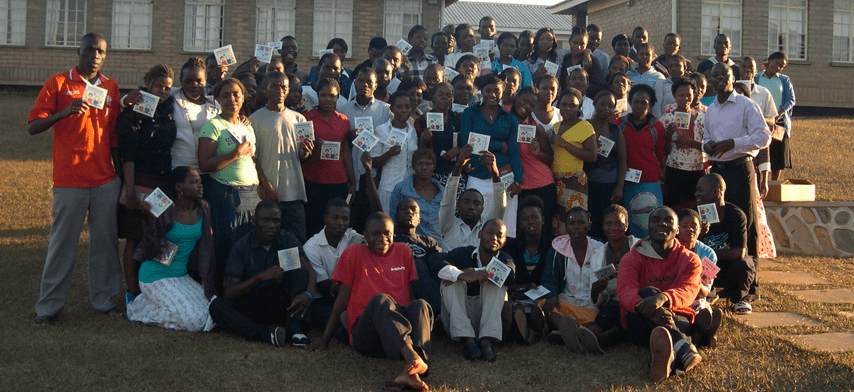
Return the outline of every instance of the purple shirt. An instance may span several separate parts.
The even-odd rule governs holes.
[[[709,160],[722,162],[736,159],[747,156],[755,157],[759,150],[768,146],[770,142],[770,132],[757,104],[746,97],[733,92],[722,104],[716,96],[704,117],[705,131],[703,138],[703,147],[710,142],[716,142],[733,139],[736,147],[720,156],[709,156]]]

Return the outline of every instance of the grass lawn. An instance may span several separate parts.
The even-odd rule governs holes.
[[[364,357],[335,341],[329,350],[317,353],[246,342],[222,333],[186,333],[135,324],[124,319],[101,315],[88,305],[86,267],[87,238],[84,232],[79,249],[69,302],[54,325],[42,328],[30,328],[51,218],[51,132],[32,137],[26,133],[26,118],[35,96],[0,93],[0,123],[5,124],[0,133],[0,199],[0,269],[6,272],[7,282],[0,287],[0,351],[0,390],[117,390],[126,386],[141,390],[380,390],[382,381],[391,380],[403,366],[403,362]],[[568,353],[564,348],[542,342],[534,346],[506,344],[498,349],[498,362],[466,362],[459,348],[443,336],[434,340],[431,376],[424,381],[439,391],[672,390],[686,391],[775,390],[800,390],[833,391],[854,389],[854,352],[814,352],[794,340],[794,334],[854,331],[854,318],[843,315],[841,311],[854,311],[854,305],[804,303],[786,292],[794,288],[851,288],[854,284],[854,265],[851,260],[817,257],[780,256],[774,268],[805,271],[828,280],[829,284],[808,286],[763,285],[762,300],[754,304],[754,311],[785,311],[799,313],[821,321],[821,326],[754,329],[727,316],[720,330],[718,348],[701,351],[704,361],[697,370],[654,386],[647,381],[649,350],[627,345],[609,349],[604,356],[586,356]],[[854,143],[846,131],[854,128],[854,118],[810,118],[794,120],[795,170],[785,173],[786,178],[806,178],[817,184],[817,197],[824,200],[854,200],[854,174],[850,171]]]

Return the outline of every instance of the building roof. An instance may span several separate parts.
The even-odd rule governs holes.
[[[442,20],[442,25],[453,24],[469,23],[477,30],[480,19],[485,16],[492,16],[496,22],[496,27],[498,31],[520,32],[524,30],[531,30],[535,31],[543,27],[550,27],[558,34],[569,34],[573,27],[571,15],[556,15],[551,13],[548,6],[540,5],[535,5],[462,1],[457,1],[444,9]]]

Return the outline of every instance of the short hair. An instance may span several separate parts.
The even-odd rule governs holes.
[[[471,192],[471,193],[475,193],[480,196],[480,197],[483,202],[484,198],[483,195],[478,189],[474,188],[469,188],[464,190],[463,190],[458,197],[458,201],[464,194]]]
[[[616,72],[605,79],[609,87],[612,84],[617,77],[622,77],[628,79],[629,79],[625,72]]]
[[[144,76],[143,80],[146,85],[153,82],[159,78],[164,77],[172,79],[174,78],[174,74],[172,70],[168,65],[162,64],[158,64],[151,68]]]
[[[548,74],[538,78],[534,83],[534,87],[535,86],[539,89],[542,84],[548,81],[549,82],[558,83],[558,79],[553,76],[549,74]]]
[[[582,207],[578,206],[576,206],[567,211],[564,216],[564,220],[568,218],[571,214],[576,213],[583,213],[587,218],[588,224],[591,220],[591,216],[590,212]]]
[[[425,91],[426,85],[423,80],[417,77],[413,77],[408,77],[402,78],[397,90],[398,91],[408,92],[411,89],[416,87],[420,88]]]
[[[569,41],[578,36],[588,37],[588,33],[587,30],[579,26],[574,26],[571,31],[569,39]]]
[[[318,82],[317,93],[319,94],[320,91],[325,87],[329,87],[334,88],[339,91],[338,92],[339,96],[341,91],[340,86],[337,80],[330,78],[323,78],[325,79],[320,79]]]
[[[500,46],[503,42],[509,39],[509,40],[513,40],[514,43],[517,43],[517,38],[513,33],[509,32],[503,32],[502,35],[501,33],[495,43],[496,46]]]
[[[517,97],[523,95],[527,94],[531,94],[536,96],[539,97],[539,91],[537,87],[530,85],[532,86],[527,86],[523,87],[518,91],[516,95]]]
[[[602,31],[602,29],[596,24],[589,24],[585,27],[589,34],[590,33],[601,33]]]
[[[204,62],[206,67],[211,63],[217,64],[218,63],[215,55],[213,54],[211,54],[206,57]]]
[[[696,95],[698,88],[697,83],[692,78],[685,76],[681,76],[680,78],[676,79],[673,83],[671,88],[671,92],[674,96],[679,88],[685,86],[689,86],[693,90]]]
[[[640,31],[647,32],[647,31],[644,27],[640,26],[638,26],[633,29],[632,34],[633,36],[636,32]]]
[[[430,63],[425,69],[425,75],[427,71],[432,70],[435,72],[442,72],[444,75],[444,67],[442,64],[436,63]]]
[[[409,100],[410,104],[412,103],[412,99],[408,93],[408,92],[401,89],[398,89],[397,91],[392,94],[391,95],[388,101],[389,106],[394,106],[397,100],[401,98],[405,98]]]
[[[697,72],[701,73],[705,73],[706,71],[711,69],[714,65],[712,62],[708,61],[704,61],[699,64],[697,68]]]
[[[326,204],[324,210],[324,214],[327,215],[329,214],[331,209],[338,208],[349,208],[348,203],[344,199],[339,197],[336,197],[329,200]]]
[[[471,54],[466,54],[460,57],[455,65],[455,69],[458,70],[464,62],[468,61],[472,61],[476,63],[479,67],[480,66],[480,62],[478,58]]]
[[[264,79],[264,82],[268,83],[273,80],[283,80],[288,79],[290,83],[290,81],[285,74],[279,71],[273,71],[266,75]]]
[[[346,42],[343,38],[333,38],[333,39],[329,41],[326,48],[328,49],[332,49],[334,45],[338,45],[343,48],[345,52],[349,52],[348,46]]]
[[[642,83],[634,85],[629,91],[628,96],[629,104],[635,95],[639,93],[644,93],[648,95],[649,99],[649,105],[651,109],[657,101],[655,90],[651,87]]]
[[[514,67],[508,67],[500,72],[499,74],[506,82],[506,80],[509,75],[510,74],[514,73],[520,76],[521,78],[521,73]]]
[[[649,49],[650,53],[654,54],[655,50],[654,45],[648,42],[644,43],[642,43],[638,45],[637,44],[636,50],[639,52],[646,49]]]
[[[106,43],[107,42],[103,35],[99,33],[93,32],[88,32],[90,33],[86,33],[83,37],[81,37],[80,43],[80,47],[78,48],[78,52],[83,46],[85,42],[92,41],[102,40]]]
[[[425,26],[421,25],[414,25],[409,31],[407,37],[410,41],[414,35],[421,31],[427,32],[427,28]]]
[[[284,37],[279,41],[294,40],[292,41],[298,42],[296,38],[294,36],[288,35]]]
[[[611,204],[603,210],[602,216],[604,220],[604,218],[610,215],[616,215],[622,218],[628,222],[628,213],[625,207],[621,205],[617,204]]]
[[[193,70],[197,69],[204,70],[206,69],[205,62],[199,57],[190,57],[182,66],[180,72],[180,77],[181,81],[188,70]]]
[[[374,75],[376,79],[376,71],[371,67],[363,67],[361,68],[360,68],[358,73],[354,76],[354,80],[363,74]]]
[[[289,86],[291,90],[295,89],[294,85],[295,86],[300,86],[302,85],[302,81],[296,75],[289,73],[285,73],[285,76],[288,78],[289,82]]]
[[[733,88],[739,93],[744,96],[748,98],[751,96],[750,87],[742,83],[736,83],[733,83]]]
[[[787,56],[784,52],[780,51],[776,51],[778,52],[771,53],[766,61],[770,62],[777,59],[781,59],[786,63],[788,64],[788,58]]]
[[[190,166],[177,166],[170,171],[169,178],[170,182],[173,186],[180,183],[183,183],[191,172],[197,172],[197,170]]]
[[[479,24],[484,22],[485,21],[490,21],[494,22],[496,20],[492,17],[487,15],[487,16],[482,17],[479,22]]]
[[[667,60],[667,64],[668,63],[672,61],[679,61],[684,65],[688,64],[687,63],[687,59],[683,56],[680,54],[677,53],[673,55]]]
[[[580,106],[583,102],[583,94],[578,89],[571,87],[566,87],[561,93],[557,101],[559,104],[566,96],[572,96],[578,99],[579,105],[579,110],[578,115],[580,118],[582,114]]]
[[[629,37],[625,34],[619,34],[612,38],[611,44],[612,48],[616,47],[617,43],[624,41],[631,43],[631,41]]]
[[[219,97],[221,91],[225,85],[229,84],[233,85],[238,86],[241,91],[243,96],[246,97],[246,89],[244,85],[237,79],[233,77],[227,78],[217,83],[212,90],[212,94],[214,98]]]
[[[341,60],[339,56],[334,53],[326,53],[322,56],[321,56],[318,62],[318,73],[320,69],[327,61],[333,60],[332,61],[338,60],[339,61]]]
[[[699,86],[701,79],[705,85],[707,82],[705,75],[699,72],[694,72],[689,75],[688,76],[695,81],[696,85],[699,90]]]
[[[368,50],[369,51],[373,49],[383,49],[388,46],[387,40],[385,38],[381,37],[374,37],[369,41]]]
[[[535,33],[533,31],[529,30],[525,30],[523,31],[522,31],[517,39],[517,46],[518,44],[518,43],[521,39],[529,37],[533,38],[535,35]]]
[[[674,32],[669,32],[671,33],[667,33],[664,38],[664,42],[666,42],[669,37],[674,37],[680,40],[681,42],[681,36],[678,34]]]
[[[479,76],[475,79],[475,85],[479,90],[483,90],[486,86],[494,84],[499,85],[503,89],[505,86],[505,79],[500,75],[490,73],[485,75]]]
[[[518,208],[519,212],[525,208],[532,207],[539,209],[540,214],[544,214],[544,204],[543,200],[539,197],[535,195],[530,195],[525,197],[519,202]]]
[[[436,156],[432,149],[426,148],[420,148],[413,152],[411,160],[412,165],[414,166],[416,162],[422,159],[426,158],[432,161],[435,166],[437,160]]]
[[[372,213],[366,218],[365,223],[365,230],[371,224],[375,221],[381,220],[389,222],[394,223],[390,216],[384,213],[385,212],[377,211],[379,212],[374,212]]]
[[[603,90],[602,90],[595,95],[592,101],[594,105],[600,101],[600,100],[610,96],[610,97],[614,97],[614,95],[611,91]]]
[[[626,56],[620,55],[614,55],[609,62],[609,69],[613,64],[615,62],[620,61],[626,64],[627,71],[629,69],[631,64],[629,60]]]
[[[580,72],[584,73],[585,81],[589,81],[589,73],[581,67],[577,67],[579,68],[572,69],[574,70],[567,75],[571,78],[573,73]]]
[[[394,54],[401,53],[402,56],[402,50],[396,46],[394,45],[389,45],[385,47],[384,46],[382,53],[381,52],[381,57],[385,57],[386,54]]]
[[[677,214],[678,222],[685,218],[690,217],[694,218],[697,222],[701,222],[701,218],[699,213],[696,210],[688,208],[687,208],[680,210]]]
[[[243,83],[244,83],[244,80],[248,77],[255,79],[255,75],[249,71],[244,71],[231,76],[236,79],[237,79]]]
[[[435,85],[433,89],[433,95],[437,91],[442,88],[448,89],[452,96],[453,95],[454,89],[454,88],[451,83],[450,83],[446,81],[445,82],[441,82]]]
[[[441,31],[434,33],[431,37],[430,43],[431,41],[431,46],[435,43],[436,39],[440,37],[446,37],[446,39],[448,35],[445,33]]]
[[[454,30],[454,36],[458,41],[459,37],[465,30],[470,29],[474,31],[473,27],[469,24],[467,23],[462,23],[464,24],[457,25]]]
[[[462,82],[467,84],[471,84],[474,86],[472,82],[466,77],[466,75],[461,74],[457,74],[450,82],[452,86],[457,85],[458,82]]]
[[[255,210],[255,215],[257,215],[262,211],[266,209],[281,211],[279,205],[277,201],[269,200],[262,200],[256,205]]]

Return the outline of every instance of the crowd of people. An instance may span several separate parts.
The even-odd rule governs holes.
[[[747,56],[738,63],[729,58],[730,38],[720,33],[713,42],[716,54],[696,67],[679,53],[681,38],[667,33],[659,57],[644,28],[612,38],[613,57],[598,48],[604,32],[596,25],[573,29],[567,49],[559,49],[552,29],[496,35],[495,20],[485,16],[476,30],[467,23],[430,34],[424,26],[411,27],[406,52],[379,37],[371,38],[366,60],[351,70],[344,67],[348,44],[337,37],[308,73],[298,67],[299,44],[293,36],[284,37],[279,55],[265,65],[252,56],[232,73],[213,56],[189,59],[176,73],[166,64],[155,65],[144,75],[141,87],[122,96],[115,81],[99,71],[108,53],[105,38],[93,32],[82,37],[77,65],[46,80],[28,120],[31,135],[53,129],[53,220],[33,326],[52,324],[68,298],[77,242],[84,218],[88,218],[90,302],[95,309],[136,322],[192,332],[217,328],[249,340],[322,351],[336,338],[366,355],[405,360],[404,370],[386,386],[424,390],[433,337],[440,331],[461,345],[464,358],[496,361],[499,342],[564,344],[572,352],[596,354],[626,341],[651,348],[650,378],[655,382],[695,367],[703,360],[697,347],[714,347],[723,309],[746,315],[757,298],[756,259],[776,255],[761,205],[769,180],[791,165],[788,148],[794,92],[784,70],[786,54],[774,52],[760,65]],[[103,109],[83,102],[83,94],[92,85],[107,91]],[[171,202],[162,212],[149,196],[159,188]],[[127,289],[123,309],[110,300],[120,292],[122,271]],[[152,113],[136,110],[150,94],[158,101]],[[118,238],[126,239],[123,255],[119,255]]]

